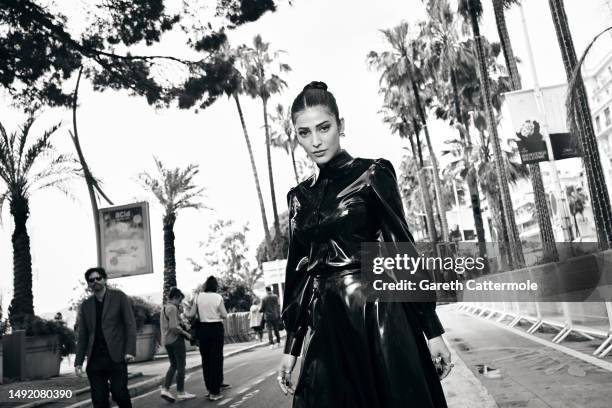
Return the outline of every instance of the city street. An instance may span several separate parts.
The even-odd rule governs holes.
[[[180,406],[184,408],[216,405],[230,408],[243,407],[256,408],[279,407],[291,407],[291,398],[283,395],[276,383],[276,374],[282,349],[278,348],[271,350],[267,347],[262,347],[230,357],[225,360],[225,382],[233,386],[224,392],[224,399],[213,402],[206,400],[206,391],[200,371],[189,374],[185,387],[186,391],[196,394],[198,398],[188,401],[181,402]],[[133,406],[138,407],[166,407],[170,404],[160,398],[158,389],[156,389],[133,399]],[[294,378],[297,379],[299,367],[295,367]]]

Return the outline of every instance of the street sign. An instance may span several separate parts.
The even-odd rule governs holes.
[[[109,278],[114,278],[153,273],[149,214],[147,201],[131,204],[99,209],[98,216],[100,227],[100,241],[102,257],[102,265],[105,269]]]

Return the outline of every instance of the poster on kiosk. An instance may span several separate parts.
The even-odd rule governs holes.
[[[153,273],[149,213],[148,203],[144,202],[130,204],[100,209],[99,213],[100,233],[100,241],[102,257],[102,266],[107,272],[108,278],[114,278]]]

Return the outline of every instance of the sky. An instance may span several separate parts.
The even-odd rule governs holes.
[[[198,184],[206,187],[205,203],[214,210],[186,210],[179,213],[175,227],[178,286],[187,291],[202,282],[211,271],[194,272],[187,258],[201,259],[203,255],[199,243],[206,240],[209,225],[217,219],[232,219],[239,225],[246,223],[250,226],[249,244],[254,249],[263,238],[261,218],[249,160],[235,105],[230,100],[221,99],[203,112],[185,111],[174,108],[155,110],[144,99],[128,96],[126,92],[96,92],[86,80],[81,86],[78,116],[81,143],[90,168],[103,183],[103,189],[116,204],[150,201],[154,273],[114,280],[128,295],[147,294],[161,290],[163,266],[162,208],[142,188],[137,180],[138,173],[154,170],[153,155],[170,167],[183,167],[191,163],[199,165]],[[386,128],[377,113],[381,105],[378,89],[378,74],[368,69],[364,59],[370,50],[385,50],[385,43],[379,30],[397,25],[402,20],[413,22],[424,16],[419,0],[380,0],[375,3],[363,0],[295,0],[292,6],[282,3],[277,12],[266,14],[258,21],[239,28],[230,35],[231,44],[250,43],[257,33],[274,48],[286,51],[283,58],[293,69],[284,77],[289,87],[272,101],[272,106],[279,102],[288,106],[304,85],[313,80],[324,81],[335,95],[346,124],[346,136],[340,143],[354,156],[390,159],[397,169],[401,162],[404,144]],[[66,307],[71,299],[80,296],[84,271],[95,263],[96,257],[91,209],[84,180],[76,180],[71,184],[72,198],[53,190],[35,192],[30,199],[31,214],[28,223],[33,259],[33,289],[36,314],[53,313]],[[528,1],[524,7],[541,86],[564,83],[565,75],[547,1]],[[612,20],[612,14],[604,0],[565,0],[577,52],[581,54],[589,40]],[[254,151],[269,222],[273,220],[266,162],[261,102],[242,97],[243,108]],[[0,291],[5,312],[12,296],[12,221],[6,205],[0,227]],[[61,120],[63,124],[53,140],[59,151],[73,153],[73,148],[68,134],[71,124],[71,112],[51,108],[41,113],[33,132],[41,132],[51,124]],[[286,210],[285,194],[294,183],[290,157],[282,150],[273,150],[274,179],[279,213]],[[514,52],[524,62],[518,66],[525,88],[532,87],[533,79],[526,63],[527,56],[518,9],[514,7],[506,14]],[[13,130],[25,119],[20,112],[9,107],[10,102],[5,94],[1,103],[0,120],[7,129]],[[154,49],[156,54],[187,49],[180,35],[172,35]],[[435,146],[441,149],[450,132],[442,122],[430,124]],[[483,33],[493,41],[497,40],[492,8],[486,7],[483,19]],[[611,48],[612,41],[607,36],[594,52],[599,54]]]

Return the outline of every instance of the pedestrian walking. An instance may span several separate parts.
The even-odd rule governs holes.
[[[435,312],[435,302],[387,302],[370,295],[368,277],[361,275],[361,242],[404,242],[410,244],[411,256],[418,256],[404,216],[402,203],[393,166],[388,160],[354,158],[340,147],[340,139],[344,134],[344,119],[340,118],[337,102],[323,82],[311,82],[295,99],[291,108],[291,116],[298,142],[318,167],[318,172],[289,191],[289,247],[286,271],[283,318],[287,333],[287,337],[278,377],[279,385],[285,393],[294,392],[293,408],[338,407],[365,408],[373,407],[396,408],[412,407],[429,408],[443,408],[447,405],[440,381],[451,370],[450,353],[442,337],[444,330]],[[289,379],[307,334],[299,378],[294,391]]]
[[[266,287],[266,295],[262,300],[260,310],[263,314],[268,334],[268,338],[270,345],[270,349],[275,347],[273,336],[273,332],[277,340],[276,346],[280,346],[280,335],[279,331],[280,323],[280,305],[278,296],[273,292],[271,287]]]
[[[160,393],[160,397],[170,402],[179,401],[195,398],[195,395],[187,392],[184,389],[186,358],[186,354],[185,339],[190,340],[190,334],[180,325],[180,307],[181,303],[185,296],[176,286],[169,289],[167,302],[164,305],[161,313],[160,322],[162,343],[166,349],[170,365],[166,373],[165,380]],[[177,394],[175,396],[169,391],[176,373],[176,386]]]
[[[264,323],[263,314],[260,309],[261,300],[258,296],[254,300],[253,304],[250,308],[250,325],[251,329],[255,332],[258,342],[263,342],[263,325]]]
[[[78,316],[78,337],[75,361],[75,372],[80,378],[83,374],[82,364],[87,357],[86,371],[90,385],[91,398],[94,408],[109,408],[109,389],[113,399],[120,408],[131,408],[132,406],[127,384],[127,363],[133,360],[136,352],[136,324],[131,304],[127,296],[120,290],[108,288],[106,284],[107,277],[106,271],[102,268],[90,268],[84,273],[89,289],[94,293],[80,305]]]
[[[223,383],[223,357],[224,331],[223,320],[227,317],[227,313],[222,296],[217,293],[218,287],[218,282],[215,277],[209,276],[204,284],[204,291],[197,294],[190,310],[187,316],[198,316],[198,322],[196,328],[196,332],[199,342],[199,349],[201,356],[203,374],[205,385],[209,393],[208,398],[213,401],[223,398],[221,390],[229,387],[229,385]]]

